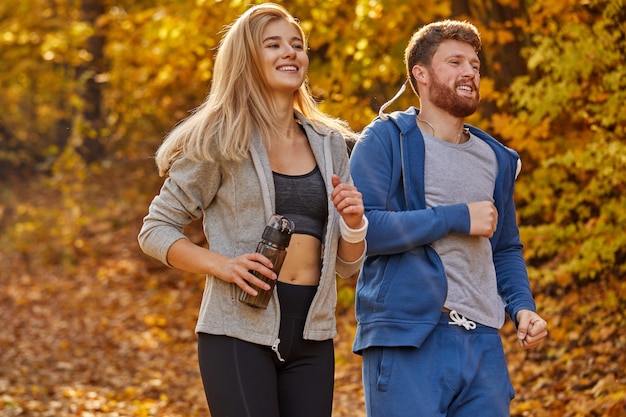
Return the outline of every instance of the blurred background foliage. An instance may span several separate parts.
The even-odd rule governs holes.
[[[561,2],[508,0],[467,1],[453,0],[420,4],[410,0],[293,0],[281,2],[300,20],[310,38],[310,86],[325,111],[349,121],[354,130],[360,130],[375,117],[379,106],[395,93],[406,77],[402,54],[410,35],[424,23],[444,18],[468,19],[478,26],[483,36],[482,108],[469,122],[489,131],[522,154],[524,167],[517,189],[520,220],[532,277],[543,284],[561,286],[625,271],[626,234],[614,232],[624,229],[625,183],[626,70],[622,63],[626,50],[626,9],[622,0],[565,0]],[[36,207],[25,201],[16,202],[11,223],[4,226],[15,250],[29,250],[33,239],[53,246],[41,249],[48,261],[55,262],[55,254],[68,261],[88,245],[82,235],[90,217],[110,213],[110,207],[90,207],[82,193],[115,193],[123,190],[99,189],[93,178],[109,169],[128,179],[121,188],[153,191],[152,155],[167,131],[202,101],[210,86],[214,54],[222,29],[254,2],[237,0],[221,1],[5,0],[0,7],[0,129],[0,175],[32,179],[60,196],[58,207]],[[394,104],[393,110],[419,104],[408,91]]]
[[[626,317],[620,307],[626,300],[626,111],[626,66],[626,8],[623,0],[444,0],[430,3],[411,0],[279,0],[299,19],[310,38],[309,85],[325,111],[348,121],[358,132],[375,117],[380,106],[394,95],[407,77],[402,55],[411,34],[425,23],[446,18],[466,19],[477,25],[483,36],[481,93],[483,100],[480,111],[468,120],[520,152],[524,166],[516,187],[519,221],[530,275],[540,308],[551,324],[551,339],[538,367],[523,365],[534,356],[515,352],[512,372],[516,386],[524,386],[512,415],[559,416],[623,415],[626,408],[626,382],[623,377]],[[106,277],[130,275],[132,280],[154,281],[154,271],[128,259],[143,259],[134,240],[142,217],[161,183],[152,156],[167,132],[203,100],[210,86],[214,54],[223,28],[256,1],[239,0],[5,0],[0,3],[0,157],[0,276],[15,291],[47,274],[59,279],[85,267],[108,271]],[[339,314],[347,314],[353,301],[353,287],[340,286]],[[399,110],[420,103],[408,91],[388,110]],[[13,304],[28,305],[28,295]],[[7,347],[15,342],[9,334]]]

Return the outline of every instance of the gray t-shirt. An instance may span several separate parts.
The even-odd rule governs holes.
[[[444,307],[455,311],[469,319],[487,326],[499,328],[504,324],[504,304],[498,293],[491,245],[489,239],[482,237],[453,233],[431,244],[439,255],[445,268],[448,282],[448,292]],[[452,144],[424,133],[425,145],[425,189],[427,206],[431,207],[488,200],[493,201],[493,196],[498,167],[496,157],[489,145],[472,134],[467,142],[460,144]]]

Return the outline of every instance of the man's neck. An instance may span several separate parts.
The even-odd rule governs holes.
[[[416,118],[416,121],[421,130],[439,139],[452,143],[458,144],[466,141],[468,137],[464,129],[464,122],[463,118],[455,117],[446,112],[425,109],[420,111]]]

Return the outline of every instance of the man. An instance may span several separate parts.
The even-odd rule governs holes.
[[[498,330],[504,324],[506,311],[517,327],[520,346],[525,349],[536,347],[547,335],[547,324],[536,312],[523,257],[513,197],[514,182],[521,166],[518,155],[481,130],[464,124],[464,118],[475,112],[480,100],[480,34],[471,23],[448,20],[427,25],[413,35],[405,53],[408,78],[422,105],[388,115],[383,112],[364,130],[352,153],[351,170],[355,184],[361,193],[369,222],[367,257],[357,283],[356,312],[359,322],[353,350],[363,356],[363,378],[367,416],[372,417],[453,417],[509,417],[510,402],[514,395]]]

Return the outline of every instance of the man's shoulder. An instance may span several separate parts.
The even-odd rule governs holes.
[[[405,134],[417,128],[415,120],[417,113],[417,109],[412,106],[402,111],[395,111],[389,114],[384,114],[380,115],[369,124],[368,128],[378,130],[398,130]]]
[[[469,125],[470,132],[488,144],[493,148],[496,153],[502,152],[507,154],[515,159],[519,159],[519,156],[517,152],[511,148],[508,147],[501,142],[497,139],[488,133],[474,126]]]

